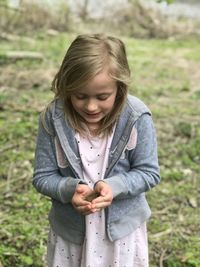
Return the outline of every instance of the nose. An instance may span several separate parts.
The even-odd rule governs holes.
[[[97,102],[93,99],[89,99],[86,104],[85,107],[86,111],[92,113],[96,111],[97,111],[98,107]]]

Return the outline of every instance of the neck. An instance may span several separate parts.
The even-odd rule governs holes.
[[[92,136],[97,136],[98,134],[99,127],[91,125],[87,125],[90,133]]]

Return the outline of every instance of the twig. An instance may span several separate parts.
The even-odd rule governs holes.
[[[18,144],[13,145],[15,144],[10,144],[0,149],[0,154],[10,149],[18,147]]]
[[[27,174],[24,175],[20,177],[18,177],[14,179],[10,180],[10,183],[14,183],[14,182],[18,181],[18,185],[19,187],[19,182],[22,180],[27,179]],[[2,188],[6,186],[7,182],[3,183],[1,183],[0,186],[0,188]]]
[[[167,213],[167,212],[170,208],[176,206],[174,205],[170,205],[172,206],[167,206],[166,208],[159,211],[158,209],[158,211],[154,211],[153,214],[154,215],[158,215]]]
[[[10,183],[13,171],[14,165],[12,162],[9,167],[7,176],[6,187],[6,192],[10,192]]]
[[[5,53],[1,55],[3,58],[11,60],[20,60],[24,59],[37,60],[43,60],[43,58],[44,58],[42,54],[38,52],[26,51],[6,51]]]
[[[166,249],[162,250],[162,251],[159,261],[159,267],[163,267],[163,263],[165,252],[166,254]]]
[[[172,232],[172,229],[170,228],[164,231],[160,232],[159,232],[153,235],[151,235],[151,238],[156,239],[160,238],[161,236],[166,235]]]
[[[13,41],[13,42],[22,40],[31,44],[35,43],[35,40],[28,37],[24,37],[23,35],[23,38],[20,36],[7,33],[3,32],[1,32],[0,35],[0,39],[6,40],[9,41]]]

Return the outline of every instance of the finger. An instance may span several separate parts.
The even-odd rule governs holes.
[[[93,213],[98,212],[102,210],[102,208],[94,208],[96,209],[91,209],[92,214]]]
[[[76,188],[76,192],[79,193],[83,193],[84,192],[84,188],[78,185]]]
[[[92,209],[92,211],[96,211],[100,209],[103,209],[111,205],[112,201],[106,201],[106,202],[92,203],[91,211]]]
[[[106,188],[103,188],[100,192],[101,197],[102,196],[106,196],[109,192],[110,191],[106,190]]]
[[[81,207],[79,208],[84,208],[86,206],[90,205],[90,202],[83,200],[79,201],[74,201],[73,203],[76,208]]]
[[[89,205],[83,206],[79,206],[75,208],[78,212],[84,215],[88,215],[86,214],[91,213],[91,204]]]
[[[111,190],[105,183],[101,183],[101,185],[102,186],[98,186],[100,183],[99,183],[96,188],[95,187],[95,191],[99,193],[101,196],[105,196],[109,194],[110,194]]]
[[[74,196],[72,199],[72,203],[75,208],[81,206],[85,206],[90,204],[90,202],[86,200],[84,199],[86,198],[81,197],[78,195]]]
[[[92,204],[100,203],[104,203],[109,202],[112,200],[112,197],[108,195],[106,196],[100,196],[96,198],[92,201]]]
[[[100,196],[98,197],[93,200],[92,201],[91,203],[93,204],[100,203],[105,201],[105,197],[104,196]]]

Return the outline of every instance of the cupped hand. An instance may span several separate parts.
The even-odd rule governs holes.
[[[76,188],[75,192],[72,198],[72,202],[71,200],[73,206],[76,210],[79,213],[83,215],[87,215],[93,212],[92,210],[92,206],[90,201],[86,200],[87,196],[91,195],[94,191],[87,185],[83,184],[78,184]]]
[[[92,203],[92,210],[93,212],[107,207],[111,205],[113,198],[113,194],[112,189],[106,182],[102,181],[98,181],[95,186],[94,191],[98,193],[99,195],[98,197],[93,200],[92,199],[91,205]]]

